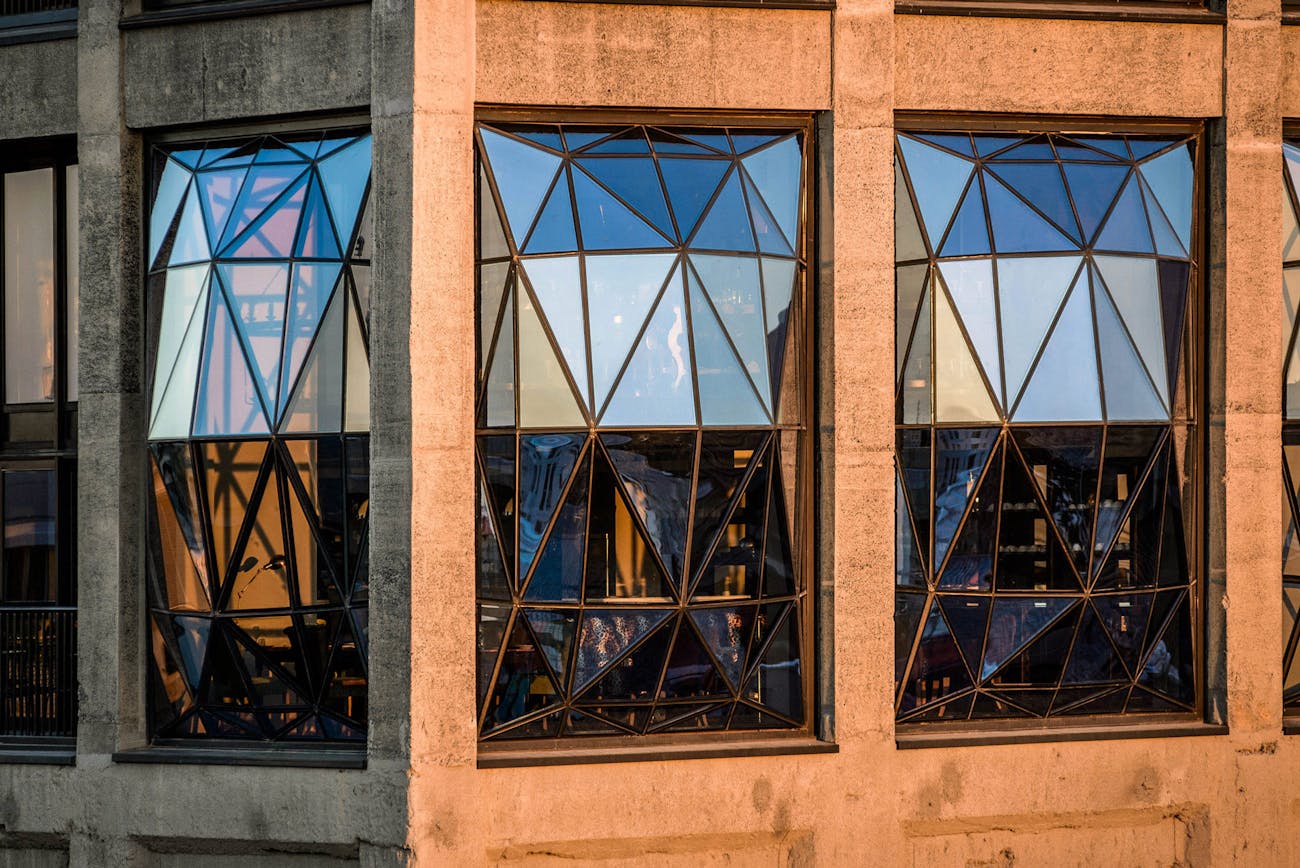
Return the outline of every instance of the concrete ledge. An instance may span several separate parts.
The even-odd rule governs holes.
[[[39,765],[76,766],[76,752],[74,743],[70,742],[68,744],[48,745],[18,744],[11,745],[0,743],[0,765],[20,765],[24,764]]]
[[[756,739],[727,742],[663,743],[641,744],[628,740],[610,739],[607,745],[593,746],[586,744],[578,747],[558,746],[534,746],[501,748],[486,746],[480,748],[477,765],[481,769],[674,760],[750,757],[813,754],[835,754],[840,750],[837,744],[805,737]]]
[[[256,766],[363,770],[366,766],[365,751],[328,748],[318,749],[246,746],[232,747],[187,746],[183,747],[166,745],[115,752],[112,756],[113,762],[124,764],[187,764],[233,766]]]
[[[1224,23],[1226,16],[1203,7],[1170,2],[1123,2],[1119,3],[1075,2],[1047,2],[1043,0],[900,0],[894,9],[897,14],[1041,19],[1082,20],[1163,23]]]
[[[1230,729],[1225,725],[1207,723],[1195,720],[1177,719],[1164,721],[1144,720],[1140,722],[1125,722],[1119,719],[1112,723],[1092,721],[1070,725],[1057,724],[1021,725],[1022,721],[1014,721],[1016,728],[990,728],[987,723],[976,726],[968,726],[923,724],[911,726],[901,725],[896,730],[896,748],[901,749],[933,748],[1033,743],[1228,735]]]

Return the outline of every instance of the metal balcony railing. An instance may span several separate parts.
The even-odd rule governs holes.
[[[38,13],[77,9],[77,0],[0,0],[0,16],[27,15]]]
[[[76,611],[74,607],[50,607],[46,608],[12,608],[0,610],[0,737],[71,737],[75,735],[76,713]]]

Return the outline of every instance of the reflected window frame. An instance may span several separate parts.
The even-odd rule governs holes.
[[[903,214],[912,212],[914,202],[918,201],[911,175],[904,173],[898,156],[901,148],[899,140],[905,137],[917,138],[923,136],[963,136],[969,133],[1006,137],[1006,144],[979,155],[979,164],[983,165],[985,159],[999,155],[1005,156],[1014,144],[1025,144],[1035,140],[1030,138],[1037,136],[1045,142],[1049,133],[1058,136],[1097,136],[1168,137],[1171,144],[1176,139],[1189,140],[1194,147],[1191,161],[1193,189],[1189,195],[1191,211],[1189,237],[1185,242],[1184,258],[1190,262],[1190,279],[1187,284],[1186,319],[1182,334],[1182,366],[1183,396],[1179,399],[1172,387],[1169,395],[1171,438],[1173,428],[1181,426],[1189,432],[1178,461],[1186,460],[1188,466],[1182,470],[1184,480],[1182,509],[1184,513],[1183,523],[1188,529],[1184,549],[1191,586],[1190,625],[1191,664],[1194,671],[1194,698],[1189,700],[1186,710],[1171,709],[1153,713],[1153,709],[1140,708],[1136,703],[1121,713],[1111,713],[1099,709],[1097,713],[1085,713],[1086,709],[1076,712],[1069,709],[1064,696],[1053,696],[1052,715],[1045,707],[1041,713],[1035,714],[1033,709],[1006,707],[1002,713],[997,712],[987,700],[983,715],[973,704],[984,697],[985,677],[997,678],[996,672],[981,672],[982,666],[971,664],[976,670],[973,677],[975,686],[957,689],[944,688],[938,698],[929,698],[928,702],[908,707],[903,706],[914,656],[918,654],[918,643],[931,632],[926,626],[931,620],[931,609],[943,611],[941,622],[934,630],[935,637],[947,631],[948,609],[926,600],[936,599],[934,581],[929,574],[932,568],[929,564],[931,553],[927,548],[924,558],[925,563],[918,564],[924,578],[918,577],[915,581],[905,582],[901,577],[904,567],[899,567],[900,572],[896,577],[896,589],[899,600],[896,604],[896,624],[908,624],[905,636],[901,626],[896,626],[896,664],[895,687],[896,730],[900,744],[931,744],[936,734],[950,735],[959,742],[992,733],[1006,733],[1007,737],[1024,738],[1024,729],[1033,727],[1038,733],[1034,738],[1053,739],[1053,730],[1084,725],[1113,729],[1129,725],[1148,724],[1156,726],[1206,723],[1208,715],[1213,715],[1209,696],[1219,688],[1210,682],[1212,665],[1206,656],[1209,645],[1207,634],[1210,619],[1206,613],[1206,600],[1211,591],[1206,580],[1209,555],[1207,548],[1208,533],[1206,509],[1206,489],[1209,433],[1204,420],[1211,392],[1206,370],[1204,341],[1209,313],[1206,271],[1202,264],[1208,261],[1209,235],[1208,231],[1209,219],[1207,184],[1207,150],[1209,143],[1203,124],[1195,122],[1152,122],[1082,118],[1021,117],[1000,116],[979,118],[966,115],[901,112],[896,115],[894,159],[899,172],[899,184],[903,184],[909,200],[905,210],[901,200],[896,205],[896,220],[901,224]],[[912,418],[905,422],[903,415],[904,382],[910,358],[903,358],[903,348],[909,345],[913,338],[913,326],[899,323],[897,327],[897,341],[901,343],[898,353],[896,370],[898,395],[896,430],[899,437],[910,431],[928,431],[934,434],[957,427],[979,427],[990,425],[994,431],[1017,432],[1015,454],[1024,451],[1020,436],[1032,430],[1034,425],[1072,425],[1077,423],[1051,423],[1044,419],[1036,423],[1026,422],[1019,425],[1014,421],[997,423],[992,421],[946,422],[935,421],[931,415],[936,409],[935,397],[925,397],[931,409],[922,411],[923,418]],[[964,191],[957,191],[943,225],[936,230],[941,241],[926,242],[924,222],[917,240],[922,252],[913,257],[896,251],[896,269],[915,267],[912,263],[927,264],[935,275],[941,273],[934,263],[950,256],[991,256],[987,248],[981,254],[977,249],[961,250],[949,250],[948,244],[956,236],[963,244],[966,240],[957,235],[957,227],[961,222],[961,212],[966,200]],[[1121,247],[1113,248],[1103,242],[1105,231],[1105,221],[1109,219],[1108,212],[1104,215],[1098,215],[1095,227],[1090,229],[1085,224],[1083,242],[1074,243],[1091,255],[1095,245],[1099,252],[1125,249]],[[963,521],[952,534],[948,544],[954,551],[958,544],[965,541],[963,534],[975,515],[974,511],[963,508]],[[996,384],[991,384],[989,396],[997,413],[1003,413],[1002,401],[1013,403],[1010,392],[1005,396],[1000,393]],[[909,516],[914,509],[909,507],[911,493],[904,490],[905,482],[901,481],[896,509]],[[959,301],[946,302],[951,292],[945,289],[943,295],[946,307],[951,306],[956,320],[962,323],[962,335],[969,329],[964,323],[966,313],[958,308]],[[1031,634],[1034,638],[1019,646],[1010,654],[1019,657],[1039,639],[1048,640],[1047,631]],[[913,534],[923,534],[922,549],[928,546],[929,524],[914,526]],[[910,599],[919,591],[920,610],[914,610],[910,603],[905,607],[902,601]],[[1066,607],[1066,615],[1053,622],[1053,627],[1066,621],[1068,616],[1077,619],[1086,615],[1069,614],[1072,604]],[[929,291],[917,288],[913,302],[924,303]],[[983,493],[984,477],[980,477],[977,483],[979,490],[970,496],[976,502]],[[1004,451],[1002,439],[998,439],[990,454],[997,457]],[[997,223],[987,222],[982,215],[980,221],[988,232],[996,233]],[[1095,572],[1085,577],[1087,588],[1101,579]],[[1078,220],[1080,214],[1071,201],[1069,207],[1071,214],[1066,219]],[[980,590],[990,602],[999,599],[997,593],[989,590]],[[900,558],[907,552],[896,529],[897,544]],[[928,452],[939,447],[926,440],[924,444],[914,444]],[[1037,215],[1050,225],[1055,218],[1038,209]],[[1030,460],[1030,485],[1033,486],[1033,476],[1040,471]],[[1073,277],[1066,285],[1064,296],[1068,299],[1075,281]],[[1039,345],[1050,335],[1055,320],[1051,320],[1046,334],[1039,338]],[[1134,591],[1156,591],[1158,587],[1154,583],[1148,588],[1133,586]],[[1022,251],[1021,256],[1030,255],[1031,250],[1044,248],[1023,247],[1012,249]],[[1107,201],[1117,200],[1122,194],[1122,188],[1118,187]],[[939,591],[966,591],[964,587],[938,587]],[[963,339],[972,342],[967,346],[977,346],[979,340],[974,334]],[[1007,433],[1005,451],[1012,455],[1011,436]],[[1095,424],[1113,426],[1125,423],[1113,421],[1102,423],[1099,415]],[[951,714],[944,715],[940,707],[945,703],[951,703]],[[1159,258],[1167,255],[1162,251],[1152,249],[1149,255]],[[936,363],[932,357],[927,363],[929,372],[934,372]],[[1130,679],[1137,680],[1143,676],[1141,666]],[[1072,158],[1048,156],[1048,160],[1067,161]],[[1085,282],[1091,269],[1086,265],[1082,265]],[[899,296],[901,284],[896,284],[896,305],[900,304]],[[1144,650],[1139,662],[1145,663],[1150,651]],[[957,660],[964,659],[968,652],[963,646]],[[1054,710],[1059,706],[1062,710],[1063,717],[1054,717]],[[1167,446],[1157,445],[1153,455],[1167,449]],[[992,556],[995,561],[1005,556],[1002,550]],[[929,242],[943,250],[929,252]],[[1010,474],[1011,458],[1006,458],[1006,473]],[[1058,675],[1054,690],[1061,690],[1061,679]],[[1028,375],[1020,385],[1028,392]],[[1151,150],[1146,155],[1163,155],[1161,150]],[[1010,507],[1004,502],[1001,507],[1003,517]],[[935,336],[927,334],[926,339],[934,346]],[[899,457],[900,473],[904,470],[905,461]],[[955,140],[940,146],[953,149]],[[987,609],[982,616],[986,622],[991,620]],[[950,558],[944,562],[944,570],[956,558]],[[924,520],[931,522],[937,520],[932,513]],[[978,171],[974,176],[976,184],[983,173]],[[1174,402],[1182,405],[1181,412],[1174,409]],[[1048,517],[1049,539],[1053,519]],[[1145,466],[1155,468],[1157,458]],[[939,504],[932,504],[927,508],[935,510],[939,509]],[[1098,365],[1105,365],[1104,355],[1099,358]],[[1097,162],[1104,162],[1104,155],[1099,153]],[[1126,160],[1131,166],[1134,158],[1131,154]],[[1139,154],[1136,159],[1140,163],[1146,158]],[[1079,231],[1077,224],[1070,224],[1075,232]],[[992,161],[991,165],[996,172],[998,163]],[[927,490],[933,486],[934,482],[926,482]],[[1079,702],[1080,709],[1091,703]],[[900,456],[904,447],[899,439]],[[1045,354],[1044,348],[1040,346],[1037,351]],[[920,213],[913,220],[922,221]],[[1153,417],[1154,422],[1164,425],[1160,420]],[[925,389],[928,396],[931,386],[927,385]],[[978,655],[981,649],[976,648],[973,652]],[[1006,485],[1007,475],[1000,484]],[[986,656],[989,650],[985,646],[983,651]],[[934,373],[929,373],[931,385]],[[970,160],[975,161],[974,150]],[[1061,250],[1070,249],[1063,244]],[[1161,625],[1173,623],[1165,620]],[[934,468],[933,473],[938,474],[938,468]],[[1065,657],[1060,666],[1065,667]],[[1090,242],[1087,236],[1095,236]],[[1153,244],[1159,245],[1158,237]],[[982,243],[988,245],[987,237]],[[942,555],[934,554],[936,560]],[[1098,695],[1094,699],[1105,698]]]

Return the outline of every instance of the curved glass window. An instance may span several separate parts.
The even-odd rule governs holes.
[[[152,719],[154,736],[294,740],[364,740],[367,716],[368,309],[371,224],[369,214],[370,136],[353,133],[327,133],[190,144],[155,151],[148,238],[150,371],[148,560]]]
[[[479,126],[478,650],[481,735],[490,739],[802,727],[808,706],[806,512],[804,213],[805,131],[569,125]]]
[[[1195,553],[1198,526],[1195,343],[1198,228],[1194,137],[906,132],[896,137],[897,464],[896,709],[899,722],[1192,711],[1199,707],[1199,586]]]
[[[1284,713],[1291,718],[1300,714],[1300,667],[1296,667],[1297,645],[1300,641],[1297,620],[1300,607],[1300,505],[1297,501],[1300,487],[1300,348],[1296,341],[1297,311],[1300,306],[1300,226],[1297,222],[1297,192],[1300,188],[1300,143],[1288,142],[1283,144],[1284,156],[1283,183],[1285,200],[1283,218],[1283,329],[1283,362],[1284,366],[1283,405],[1283,568],[1282,582],[1284,610],[1282,637],[1284,653]]]

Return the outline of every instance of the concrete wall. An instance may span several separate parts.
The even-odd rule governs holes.
[[[82,303],[81,704],[76,767],[0,763],[0,865],[144,865],[533,865],[552,862],[628,865],[980,864],[1283,865],[1300,861],[1300,744],[1281,733],[1277,503],[1279,413],[1277,311],[1281,118],[1300,117],[1300,37],[1281,25],[1277,0],[1230,0],[1226,22],[1171,24],[896,16],[889,0],[841,0],[836,12],[453,0],[401,0],[118,32],[119,0],[83,0],[77,40],[0,47],[0,138],[77,133],[81,160]],[[474,694],[472,126],[476,104],[822,111],[833,229],[824,236],[817,358],[822,384],[822,550],[834,624],[821,665],[831,680],[837,753],[478,770]],[[893,483],[893,364],[887,348],[893,339],[892,129],[898,109],[1212,118],[1211,397],[1211,594],[1217,632],[1207,665],[1222,682],[1231,735],[897,750],[892,708]],[[144,745],[141,533],[142,411],[139,232],[143,142],[156,129],[368,110],[374,130],[378,247],[372,317],[372,729],[365,771],[114,763],[112,752]]]

